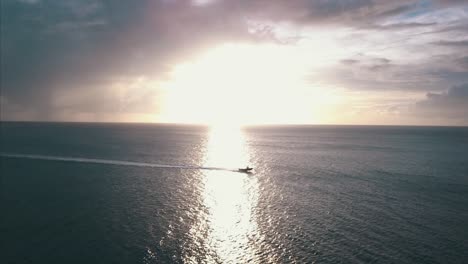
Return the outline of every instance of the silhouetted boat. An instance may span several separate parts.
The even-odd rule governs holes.
[[[239,167],[238,172],[248,173],[251,173],[253,169],[254,168],[251,168],[247,166],[246,168],[240,168]]]

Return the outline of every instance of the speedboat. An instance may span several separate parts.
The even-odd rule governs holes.
[[[246,168],[240,168],[239,167],[238,172],[247,173],[251,173],[253,169],[254,168],[250,168],[248,165]]]

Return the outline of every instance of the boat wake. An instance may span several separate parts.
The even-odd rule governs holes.
[[[239,169],[212,167],[195,166],[177,165],[159,164],[142,162],[126,161],[119,160],[97,159],[74,157],[49,156],[43,155],[24,154],[8,153],[0,153],[0,157],[10,158],[25,159],[41,160],[56,161],[71,162],[82,163],[103,164],[123,166],[147,167],[154,168],[175,168],[182,169],[205,170],[218,170],[236,172],[242,172]]]

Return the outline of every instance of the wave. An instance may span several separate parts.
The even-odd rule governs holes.
[[[106,164],[110,165],[131,166],[141,167],[162,168],[174,168],[183,169],[206,170],[220,170],[227,171],[238,172],[238,169],[215,167],[192,166],[190,165],[179,165],[159,164],[142,162],[126,161],[119,160],[97,159],[77,157],[48,156],[46,155],[21,154],[13,153],[0,153],[0,157],[12,158],[23,159],[44,160],[55,161],[74,162],[81,163]]]

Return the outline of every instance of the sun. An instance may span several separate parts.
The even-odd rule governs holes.
[[[163,122],[191,123],[206,124],[214,126],[238,126],[252,124],[283,123],[309,123],[314,120],[313,102],[318,98],[312,96],[304,80],[307,68],[300,54],[289,47],[270,44],[259,45],[251,44],[225,44],[212,49],[191,60],[176,66],[171,74],[170,80],[162,85],[165,90],[165,96],[161,118]]]

